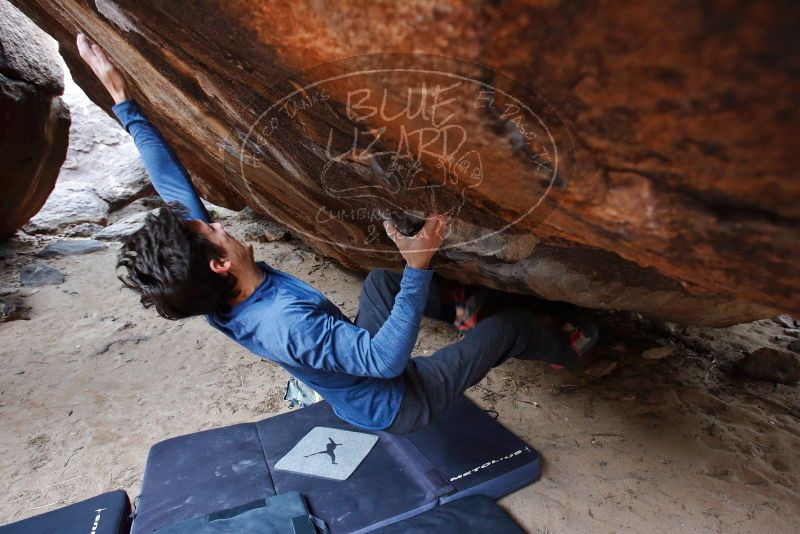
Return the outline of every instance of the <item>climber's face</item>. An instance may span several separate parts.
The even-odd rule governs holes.
[[[229,234],[224,228],[222,224],[217,222],[209,223],[199,220],[193,220],[188,223],[190,230],[196,232],[216,247],[220,253],[220,257],[211,261],[211,269],[221,274],[229,272],[235,276],[237,271],[254,263],[254,254],[252,245],[238,240]]]

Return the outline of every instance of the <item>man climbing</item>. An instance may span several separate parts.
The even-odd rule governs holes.
[[[384,225],[406,262],[402,275],[384,270],[370,271],[361,290],[358,316],[352,322],[316,289],[291,276],[254,260],[252,247],[231,237],[219,223],[212,222],[176,155],[127,94],[125,80],[101,49],[79,34],[77,41],[80,54],[115,100],[114,111],[125,129],[132,135],[155,189],[169,205],[147,218],[143,227],[126,241],[119,254],[118,267],[126,272],[120,278],[126,286],[139,294],[144,307],[153,307],[168,320],[204,314],[209,323],[255,354],[273,361],[326,398],[339,418],[366,429],[405,433],[416,430],[439,418],[464,391],[481,380],[495,366],[512,357],[543,360],[558,365],[579,366],[582,356],[597,340],[596,328],[575,329],[568,340],[539,324],[529,312],[518,309],[501,311],[477,321],[480,302],[474,294],[450,298],[428,266],[442,242],[447,222],[442,216],[429,216],[422,230],[412,238],[400,234],[390,221]],[[465,337],[427,357],[411,358],[423,315],[461,325]]]

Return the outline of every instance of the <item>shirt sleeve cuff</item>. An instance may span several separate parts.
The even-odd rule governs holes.
[[[431,281],[434,272],[430,269],[420,269],[416,268],[406,265],[404,269],[403,276],[403,280],[407,279],[411,280],[420,281]]]
[[[112,110],[120,121],[123,127],[127,130],[129,122],[141,114],[137,104],[134,100],[128,99],[113,106]]]

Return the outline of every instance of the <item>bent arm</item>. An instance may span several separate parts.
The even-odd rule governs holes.
[[[291,352],[300,362],[315,368],[332,370],[358,376],[367,376],[379,378],[392,378],[402,374],[409,360],[417,338],[432,276],[432,271],[407,267],[404,271],[400,290],[395,299],[394,307],[386,321],[373,337],[368,331],[348,322],[327,315],[310,318],[310,323],[301,320],[296,322],[289,340]]]
[[[143,161],[154,187],[160,196],[167,202],[178,201],[187,208],[190,218],[210,222],[210,218],[198,195],[185,169],[169,146],[158,131],[147,119],[134,100],[126,100],[115,105],[112,109],[124,127],[132,137]]]

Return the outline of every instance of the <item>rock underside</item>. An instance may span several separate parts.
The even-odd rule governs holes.
[[[623,6],[614,2],[510,2],[420,1],[389,3],[338,2],[335,7],[305,0],[288,3],[247,0],[211,0],[186,8],[183,3],[152,0],[13,0],[58,42],[77,83],[108,112],[112,101],[78,57],[74,42],[79,30],[100,44],[131,81],[132,94],[174,147],[206,198],[231,208],[248,207],[283,224],[319,251],[352,267],[400,266],[400,259],[381,231],[380,221],[389,217],[410,232],[424,212],[449,212],[453,227],[436,269],[449,277],[591,307],[630,310],[681,323],[724,325],[775,315],[776,310],[800,313],[800,277],[795,276],[800,246],[800,155],[795,96],[800,93],[799,6],[792,3],[645,2]]]
[[[15,8],[3,0],[0,4],[0,163],[0,238],[8,236],[21,226],[42,207],[53,188],[66,155],[70,120],[69,112],[59,95],[63,93],[63,73],[58,64],[58,54],[50,44],[47,35]]]

